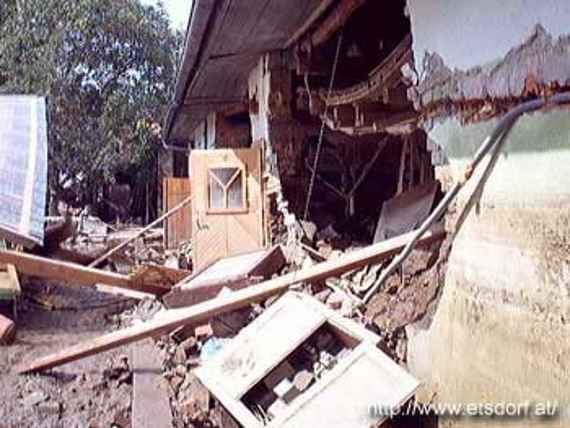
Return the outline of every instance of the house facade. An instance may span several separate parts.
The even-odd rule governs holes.
[[[263,215],[269,242],[271,217],[286,216],[310,220],[322,229],[331,223],[359,233],[372,241],[373,229],[366,219],[378,217],[383,203],[394,196],[437,179],[444,193],[505,113],[526,100],[546,99],[570,87],[570,4],[563,0],[529,1],[398,0],[385,3],[373,0],[306,0],[233,2],[228,0],[194,0],[182,65],[178,78],[175,102],[168,116],[166,131],[169,144],[183,145],[192,150],[258,148],[263,158],[262,183],[266,196],[274,194],[280,207]],[[423,382],[420,400],[439,403],[542,402],[570,403],[570,326],[570,255],[568,246],[570,233],[570,118],[567,108],[551,107],[519,119],[508,137],[505,155],[499,159],[480,199],[478,212],[470,215],[454,238],[440,299],[431,318],[407,327],[409,370]],[[440,426],[497,426],[501,419],[440,419]],[[570,416],[561,411],[555,417],[528,421],[543,426],[567,426]],[[469,187],[457,199],[458,210],[470,193]],[[447,218],[450,231],[455,227],[452,214]]]

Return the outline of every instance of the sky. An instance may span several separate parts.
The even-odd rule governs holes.
[[[192,0],[162,0],[166,10],[170,17],[173,27],[178,29],[185,30],[187,25],[192,3]],[[141,2],[144,4],[156,4],[160,0],[142,0]]]

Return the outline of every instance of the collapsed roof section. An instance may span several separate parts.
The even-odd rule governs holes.
[[[270,0],[261,2],[239,2],[228,0],[194,0],[187,33],[182,65],[179,72],[175,94],[175,104],[169,113],[166,126],[166,135],[169,141],[181,141],[188,140],[191,133],[209,112],[246,100],[247,77],[263,53],[284,48],[295,33],[311,15],[319,11],[321,4],[321,0]]]
[[[0,127],[0,238],[28,246],[43,244],[47,179],[47,126],[46,103],[44,98],[29,96],[0,96],[0,116],[2,120]]]

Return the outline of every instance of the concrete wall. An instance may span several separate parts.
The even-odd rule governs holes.
[[[430,326],[418,325],[409,328],[408,357],[411,371],[425,382],[422,398],[442,403],[534,402],[548,400],[559,402],[561,408],[555,418],[446,418],[440,420],[440,426],[514,427],[570,427],[570,113],[567,109],[526,116],[516,127],[509,140],[508,155],[500,160],[483,196],[480,215],[472,213],[454,241],[440,303]],[[416,59],[425,51],[438,52],[451,67],[467,68],[501,60],[503,55],[523,40],[528,29],[540,22],[551,34],[559,35],[570,31],[570,4],[566,1],[493,1],[409,0]],[[430,141],[445,150],[450,163],[438,172],[454,177],[465,165],[467,160],[493,127],[495,120],[463,127],[452,117],[427,129]],[[466,188],[457,202],[460,208],[473,188]]]

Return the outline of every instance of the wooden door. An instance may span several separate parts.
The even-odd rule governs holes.
[[[263,226],[263,210],[261,153],[259,149],[220,149],[216,150],[193,150],[190,159],[190,168],[193,190],[192,210],[193,214],[192,237],[193,246],[192,253],[194,269],[200,269],[220,258],[254,251],[263,248],[264,243]]]
[[[177,248],[180,243],[190,240],[192,236],[191,231],[192,226],[191,207],[189,204],[170,217],[165,221],[164,234],[165,247],[169,249]],[[167,212],[179,204],[191,194],[190,181],[188,178],[166,178],[163,182],[163,204],[164,212]]]

